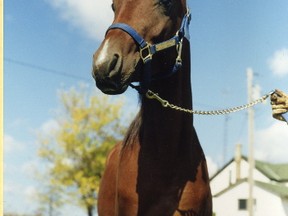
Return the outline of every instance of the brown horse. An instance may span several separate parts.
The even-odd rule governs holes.
[[[95,78],[97,87],[107,94],[119,94],[124,92],[132,82],[140,82],[139,90],[141,101],[141,109],[131,125],[123,142],[116,145],[107,158],[106,168],[103,175],[98,196],[98,212],[100,216],[212,216],[212,202],[205,156],[198,140],[193,124],[193,115],[171,109],[165,109],[158,101],[149,99],[145,94],[149,88],[171,103],[187,108],[192,109],[192,100],[190,76],[190,54],[189,39],[187,27],[190,20],[190,15],[187,9],[185,0],[114,0],[112,6],[115,16],[112,26],[108,29],[104,40],[94,56],[93,61],[93,77]]]

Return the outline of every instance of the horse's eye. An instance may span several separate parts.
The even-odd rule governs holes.
[[[115,7],[113,2],[111,5],[112,10],[115,12]]]
[[[159,0],[159,4],[164,6],[165,7],[171,7],[172,3],[172,0]]]
[[[171,10],[172,4],[172,0],[159,0],[159,5],[163,7],[167,13],[168,12]]]

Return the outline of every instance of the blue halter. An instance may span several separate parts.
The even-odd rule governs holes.
[[[189,42],[190,38],[189,31],[189,26],[191,18],[190,12],[187,8],[187,12],[182,20],[181,26],[174,37],[163,42],[155,44],[151,44],[147,42],[139,35],[137,31],[130,26],[124,23],[114,23],[107,29],[106,34],[109,30],[114,29],[120,29],[126,32],[132,37],[139,47],[140,56],[144,64],[144,71],[141,75],[140,84],[140,91],[138,88],[137,90],[142,93],[145,94],[148,90],[149,85],[151,80],[151,63],[153,55],[158,52],[175,46],[178,54],[176,60],[175,64],[173,68],[169,73],[156,77],[152,77],[153,80],[164,78],[170,76],[175,73],[181,68],[182,64],[182,59],[181,57],[183,41],[184,36]],[[133,85],[130,86],[134,87]]]

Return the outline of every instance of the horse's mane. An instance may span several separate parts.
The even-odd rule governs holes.
[[[133,121],[132,122],[129,127],[123,140],[123,147],[131,146],[134,143],[138,141],[140,129],[142,121],[141,110],[140,110]]]

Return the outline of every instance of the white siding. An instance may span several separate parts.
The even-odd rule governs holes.
[[[284,211],[286,216],[288,215],[288,199],[282,199],[282,201],[283,211]]]
[[[214,195],[228,187],[232,184],[236,184],[236,165],[235,161],[233,161],[213,179],[210,182],[212,194]],[[240,177],[241,179],[248,178],[249,165],[248,164],[246,160],[242,159],[241,161],[240,170]],[[268,178],[256,169],[254,169],[254,179],[258,181],[270,183],[270,179]]]
[[[230,190],[218,197],[214,197],[213,200],[214,211],[216,214],[216,216],[247,216],[248,214],[247,210],[238,210],[238,199],[247,199],[248,195],[248,182],[243,182],[243,183],[234,188]],[[288,206],[287,201],[282,201],[278,196],[260,188],[256,186],[254,188],[254,196],[256,200],[255,216],[287,216],[287,208]]]
[[[247,189],[244,184],[242,184],[237,187],[230,190],[223,194],[219,197],[215,198],[213,198],[213,210],[216,214],[216,216],[247,216],[247,212],[245,211],[238,211],[238,199],[244,199],[247,197],[247,193],[243,192],[248,190]]]
[[[217,216],[248,216],[248,210],[238,210],[238,199],[247,199],[248,195],[248,182],[243,180],[248,179],[248,174],[249,166],[248,162],[242,158],[240,165],[240,175],[241,183],[229,189],[230,190],[223,191],[236,183],[236,164],[234,160],[225,168],[212,179],[210,183],[213,197],[213,209]],[[254,216],[288,216],[288,199],[284,199],[273,193],[255,185],[254,190],[254,196],[256,200],[256,205],[255,209]],[[254,180],[267,183],[271,183],[271,180],[255,168],[254,171]],[[282,184],[288,186],[288,182],[285,182]],[[214,197],[217,194],[222,192],[218,197]]]
[[[257,205],[255,213],[255,216],[280,216],[287,216],[283,208],[282,202],[280,197],[274,194],[262,189],[258,187],[254,187],[254,189]]]

